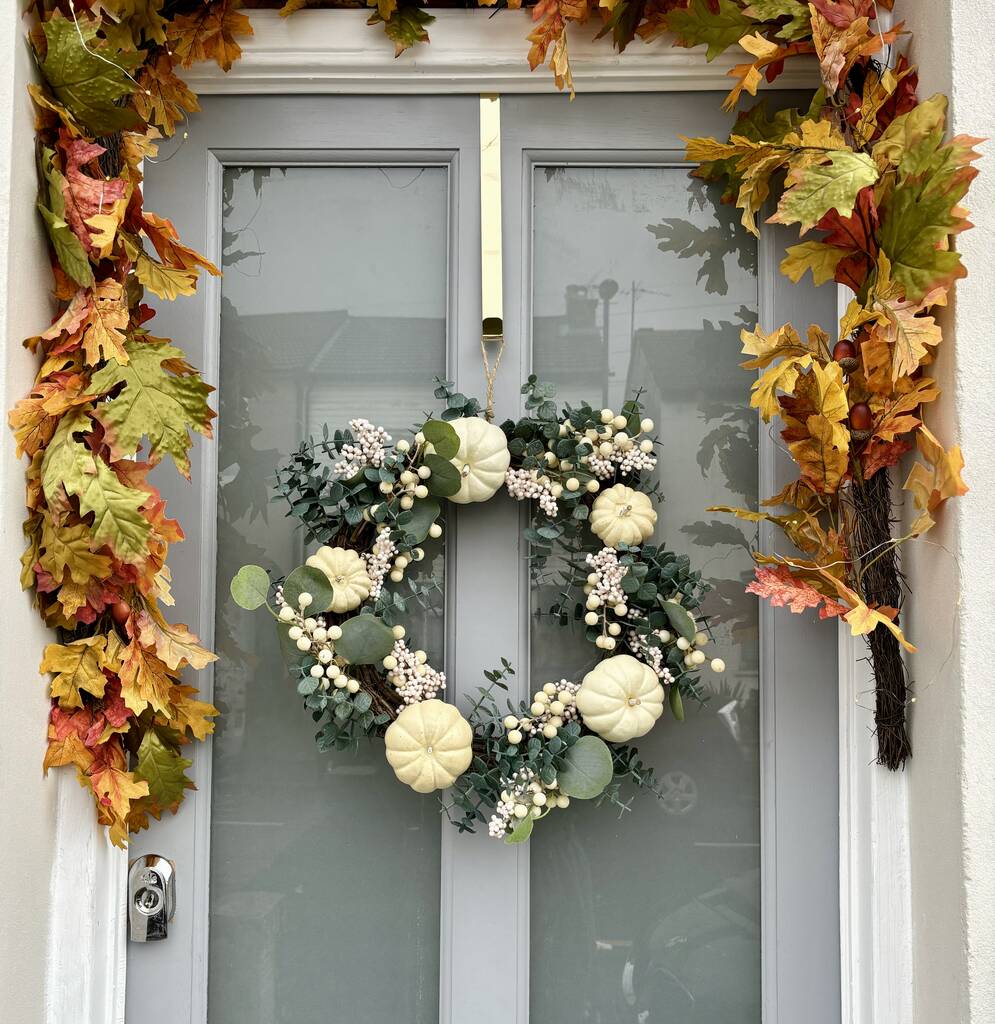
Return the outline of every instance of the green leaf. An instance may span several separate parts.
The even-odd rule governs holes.
[[[395,44],[395,57],[399,56],[406,49],[418,42],[429,42],[429,37],[425,27],[435,20],[433,16],[415,6],[397,6],[386,20],[377,11],[369,18],[367,24],[372,25],[383,22],[386,36]]]
[[[460,439],[454,428],[450,424],[440,420],[429,420],[422,426],[421,430],[427,441],[433,446],[434,452],[442,458],[448,460],[456,456],[460,445]]]
[[[684,721],[685,715],[683,701],[677,685],[671,684],[669,691],[669,703],[674,716],[677,721]]]
[[[57,13],[42,25],[47,44],[47,51],[40,70],[58,99],[76,119],[95,135],[103,135],[140,126],[141,119],[133,108],[118,105],[118,101],[134,91],[136,84],[129,74],[143,59],[143,51],[125,52],[106,45],[104,41],[97,38],[100,21],[83,18],[73,21]]]
[[[743,13],[758,21],[776,21],[783,17],[790,19],[787,23],[780,27],[776,34],[777,38],[788,41],[802,38],[811,33],[811,15],[808,5],[800,0],[752,0]]]
[[[139,747],[134,775],[147,782],[149,787],[149,795],[161,808],[172,808],[183,799],[185,789],[193,787],[193,782],[185,775],[185,769],[192,765],[192,761],[182,757],[162,740],[154,729],[149,729],[145,734]]]
[[[105,428],[105,438],[111,447],[113,458],[119,458],[134,454],[146,435],[149,440],[151,460],[157,461],[165,454],[170,456],[183,476],[189,476],[189,450],[192,443],[189,428],[209,436],[212,414],[206,398],[213,389],[196,374],[187,370],[182,351],[172,345],[145,338],[131,338],[124,346],[129,360],[125,365],[111,359],[93,376],[89,390],[96,394],[105,394],[124,384],[123,389],[111,399],[97,406],[95,414]],[[180,367],[184,372],[174,373],[172,367]]]
[[[612,779],[613,765],[611,753],[606,743],[596,736],[586,735],[577,740],[568,750],[563,759],[563,767],[558,771],[557,780],[562,793],[578,799],[592,799],[598,796]]]
[[[296,647],[296,642],[290,639],[288,633],[292,623],[288,624],[276,619],[275,624],[278,636],[281,655],[286,665],[292,669],[301,665],[307,655],[301,651]]]
[[[739,5],[732,0],[718,0],[718,11],[714,14],[708,0],[692,0],[686,9],[675,9],[667,15],[667,27],[677,35],[677,44],[686,47],[707,44],[706,60],[710,61],[755,29],[755,24],[745,16]]]
[[[351,664],[378,664],[391,652],[394,642],[393,630],[380,619],[370,614],[360,614],[341,623],[342,636],[335,644],[335,652]]]
[[[42,176],[48,185],[48,206],[42,199],[38,200],[37,206],[44,222],[58,262],[70,278],[82,287],[93,287],[94,277],[86,249],[65,219],[65,195],[66,179],[54,165],[54,151],[43,147],[40,162]]]
[[[659,599],[659,603],[664,611],[673,630],[679,635],[690,641],[693,641],[697,630],[692,616],[682,605],[675,601]]]
[[[257,565],[250,564],[242,567],[231,581],[230,590],[232,597],[239,606],[247,610],[254,610],[266,604],[269,590],[269,577],[265,570]]]
[[[432,497],[421,499],[416,499],[410,511],[411,519],[404,522],[403,532],[414,536],[417,544],[427,539],[429,528],[438,518],[441,513],[440,503]]]
[[[309,593],[313,599],[307,610],[307,614],[317,614],[329,609],[333,596],[333,589],[326,575],[320,570],[314,567],[305,565],[293,570],[287,577],[283,586],[284,601],[296,611],[300,610],[298,602],[301,593]]]
[[[440,497],[449,497],[459,492],[461,484],[460,473],[452,463],[435,454],[429,454],[423,459],[424,463],[431,471],[431,475],[426,482],[429,492]]]
[[[142,563],[148,558],[147,543],[152,526],[140,510],[150,498],[147,493],[124,485],[106,463],[74,438],[73,434],[89,432],[93,426],[83,409],[63,415],[46,452],[42,465],[42,489],[49,504],[56,508],[67,505],[61,491],[79,498],[80,515],[94,514],[91,530],[95,549],[106,543],[121,560],[132,563]]]
[[[535,819],[530,813],[525,818],[520,819],[512,831],[505,838],[505,843],[511,845],[516,845],[527,841],[531,835],[533,830]]]
[[[874,183],[879,175],[876,164],[868,154],[840,150],[827,153],[828,163],[812,164],[789,173],[789,180],[794,182],[782,195],[776,213],[770,218],[771,222],[787,224],[799,223],[801,232],[809,230],[830,210],[836,209],[842,217],[850,217],[859,191]]]

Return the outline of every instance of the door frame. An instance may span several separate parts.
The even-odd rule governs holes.
[[[282,20],[273,10],[252,12],[253,36],[243,44],[244,55],[227,75],[208,63],[195,65],[186,77],[193,90],[202,94],[268,95],[294,93],[369,94],[540,93],[553,89],[546,68],[530,73],[524,58],[524,39],[530,24],[527,13],[465,10],[439,10],[431,30],[432,43],[393,59],[392,45],[367,26],[363,11],[304,11]],[[907,774],[881,771],[873,765],[872,685],[863,648],[841,628],[839,634],[839,823],[841,1024],[883,1024],[892,1020],[911,1020],[912,937]],[[58,856],[53,869],[52,891],[65,897],[51,901],[45,1019],[52,1024],[72,1019],[84,1024],[118,1024],[124,1020],[126,947],[125,880],[127,854],[94,841],[93,827],[80,819],[81,795],[74,778],[60,772],[57,804]],[[634,46],[622,57],[578,29],[570,38],[574,80],[580,92],[715,92],[716,106],[729,84],[727,73],[738,58],[730,52],[707,64],[703,53],[672,48],[666,38]],[[778,80],[779,89],[814,87],[817,83],[816,65],[799,62]],[[762,622],[765,643],[770,644],[775,617],[768,609]],[[79,976],[79,963],[91,965],[82,984],[66,982]],[[773,478],[773,445],[771,459],[762,488]]]

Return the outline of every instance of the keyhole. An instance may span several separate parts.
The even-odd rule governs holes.
[[[135,905],[137,910],[141,913],[147,916],[151,916],[157,913],[160,909],[163,903],[162,890],[146,887],[139,889],[135,896]]]

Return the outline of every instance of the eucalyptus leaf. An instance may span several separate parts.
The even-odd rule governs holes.
[[[411,519],[405,522],[403,529],[405,534],[413,535],[416,543],[420,543],[427,538],[429,529],[438,518],[441,513],[440,503],[433,496],[422,499],[416,499],[410,511]]]
[[[505,844],[516,845],[522,843],[528,840],[532,833],[535,819],[530,813],[524,818],[519,820],[512,832],[507,835],[505,839]]]
[[[459,435],[449,423],[439,420],[429,420],[423,425],[422,432],[427,440],[433,447],[435,454],[446,460],[455,457],[459,449],[460,443]]]
[[[378,664],[391,652],[394,642],[393,631],[382,620],[371,614],[361,614],[347,620],[341,624],[342,636],[335,644],[336,653],[352,664]]]
[[[671,685],[669,692],[669,703],[674,716],[677,721],[683,721],[685,717],[683,701],[679,690],[676,685]]]
[[[239,606],[247,610],[254,610],[266,604],[269,588],[269,577],[265,570],[257,565],[249,564],[242,567],[231,581],[230,590],[232,597]]]
[[[658,598],[659,602],[675,632],[689,641],[693,641],[696,633],[694,620],[688,611],[676,601],[666,600]]]
[[[428,489],[431,493],[440,497],[449,497],[455,494],[460,490],[461,480],[459,472],[452,463],[435,454],[429,454],[423,459],[424,463],[431,471],[431,475],[426,482]]]
[[[320,570],[314,567],[305,565],[297,568],[287,576],[283,586],[284,601],[296,611],[300,610],[298,602],[301,593],[309,593],[313,599],[307,610],[307,614],[315,614],[328,610],[332,602],[333,590],[327,576]]]
[[[301,664],[306,655],[296,647],[296,642],[290,639],[288,633],[290,624],[277,620],[275,624],[278,635],[281,654],[285,663],[292,670]]]
[[[613,773],[612,755],[606,743],[596,736],[587,735],[582,737],[568,749],[557,777],[560,790],[565,795],[579,799],[593,799],[601,793],[612,779]]]

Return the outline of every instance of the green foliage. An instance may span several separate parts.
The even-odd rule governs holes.
[[[231,581],[230,590],[232,597],[239,606],[247,610],[254,610],[266,604],[269,590],[269,576],[261,566],[249,564],[242,567]]]
[[[613,763],[611,753],[606,743],[596,736],[586,735],[579,738],[567,751],[563,759],[557,778],[560,790],[567,795],[580,799],[592,799],[600,795],[613,777]]]
[[[382,620],[371,614],[360,614],[341,623],[342,635],[336,646],[336,651],[348,662],[355,665],[368,664],[378,664],[390,653],[394,641],[392,631]]]
[[[688,47],[707,45],[706,60],[711,61],[731,46],[736,45],[742,37],[754,30],[755,25],[745,14],[742,7],[733,0],[718,0],[717,5],[707,0],[691,0],[686,8],[677,8],[669,13],[667,20],[668,27],[676,34],[679,45]]]
[[[299,610],[299,598],[302,593],[310,593],[313,602],[307,608],[308,615],[323,611],[330,606],[333,596],[333,589],[326,575],[320,570],[314,567],[305,565],[293,570],[287,577],[283,585],[283,600],[295,611]]]
[[[435,454],[446,460],[452,459],[457,454],[460,444],[459,438],[456,432],[449,423],[441,420],[428,420],[422,427],[421,431],[429,444],[433,446]]]

